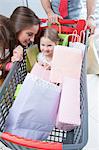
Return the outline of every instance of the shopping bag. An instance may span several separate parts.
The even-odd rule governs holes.
[[[39,50],[37,44],[31,46],[27,49],[26,54],[27,52],[26,61],[26,67],[28,72],[30,72],[33,66],[37,60],[37,56],[39,52]]]
[[[76,29],[74,33],[73,31],[73,34],[64,34],[62,33],[58,34],[58,35],[60,39],[59,45],[67,46],[71,43],[78,42],[80,42],[80,36],[78,35]],[[70,41],[71,41],[71,42],[70,43]]]
[[[65,34],[62,33],[58,34],[58,35],[60,39],[59,45],[67,46],[68,44],[68,42],[69,34]]]
[[[16,99],[16,97],[17,97],[22,86],[22,84],[18,84],[16,88],[15,94],[14,95],[14,99]]]
[[[39,140],[45,140],[48,136],[52,130],[55,125],[58,107],[59,103],[60,93],[61,89],[58,86],[41,79],[37,77],[32,75],[33,74],[28,73],[24,81],[17,97],[11,109],[10,110],[6,123],[6,127],[5,131],[23,137],[30,139]]]
[[[80,31],[80,35],[77,34],[77,30],[75,30],[74,30],[72,35],[71,33],[72,39],[71,37],[71,41],[69,41],[69,47],[77,48],[78,49],[82,50],[83,55],[83,57],[86,49],[85,40],[85,31],[84,30]]]
[[[62,91],[61,95],[59,108],[58,113],[58,115],[56,123],[56,127],[67,131],[72,129],[76,126],[80,125],[80,79],[82,62],[83,58],[83,54],[81,49],[73,48],[72,47],[60,46],[59,45],[55,47],[53,57],[52,63],[52,67],[50,77],[51,82],[60,83],[62,83]]]
[[[56,124],[56,127],[61,130],[68,131],[69,131],[80,125],[81,121],[80,120],[80,79],[73,78],[67,77],[64,78],[64,79],[62,91],[61,95],[59,108],[58,113]]]
[[[89,39],[89,44],[87,58],[88,62],[87,63],[87,73],[90,74],[99,74],[99,34],[94,34],[96,35],[91,35]]]
[[[68,47],[66,46],[57,45],[54,50],[52,64],[50,76],[50,81],[56,83],[62,83],[65,76],[73,77],[77,77],[76,78],[80,76],[81,66],[83,55],[82,51],[80,49]]]
[[[78,48],[76,49],[81,49],[83,54],[83,56],[84,56],[86,48],[86,45],[82,43],[78,42],[69,42],[69,47]]]
[[[44,80],[50,81],[49,78],[50,74],[50,70],[46,70],[43,65],[42,67],[39,63],[35,63],[30,73]]]

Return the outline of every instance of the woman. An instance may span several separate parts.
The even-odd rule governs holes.
[[[23,46],[23,47],[27,47],[31,42],[35,42],[34,41],[35,36],[38,32],[40,24],[40,20],[39,19],[32,10],[27,7],[23,6],[19,6],[21,7],[17,7],[13,12],[10,18],[11,21],[14,26],[16,35],[16,45],[20,45],[19,44]]]
[[[34,39],[34,38],[37,33],[39,29],[40,21],[38,17],[37,17],[33,11],[26,7],[22,6],[21,7],[17,7],[13,12],[10,18],[9,22],[8,24],[8,21],[3,23],[6,24],[7,27],[7,29],[9,24],[11,25],[8,30],[9,36],[10,37],[12,41],[11,40],[11,45],[10,42],[8,42],[11,46],[12,43],[14,47],[11,49],[10,47],[10,51],[14,54],[13,55],[11,59],[13,63],[14,62],[17,61],[22,60],[22,47],[24,48],[25,46],[25,48],[29,45],[32,40],[33,43]],[[11,32],[13,32],[13,28],[14,29],[14,37],[10,36]],[[6,67],[10,69],[12,65],[11,64]],[[2,66],[0,66],[0,70],[2,71]],[[5,38],[4,42],[7,43],[6,40]],[[0,42],[2,43],[1,39],[0,37]],[[12,49],[15,48],[15,50]],[[6,37],[5,35],[4,38]],[[6,44],[4,44],[4,45],[5,46]],[[1,20],[0,22],[1,24]],[[12,50],[14,51],[11,51]],[[13,27],[12,26],[13,25]]]
[[[39,19],[32,10],[27,7],[23,6],[19,6],[21,7],[18,7],[15,9],[10,17],[10,19],[14,27],[16,36],[16,46],[19,45],[20,45],[24,48],[27,48],[30,44],[31,42],[35,42],[34,41],[35,36],[38,32],[40,24],[40,20]],[[12,61],[17,61],[17,55],[15,55],[12,57]],[[23,58],[25,53],[25,51],[23,54]]]

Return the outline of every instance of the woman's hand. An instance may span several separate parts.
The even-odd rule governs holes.
[[[12,62],[21,61],[23,60],[23,50],[22,45],[21,47],[20,45],[16,47],[13,51],[13,57],[12,55],[11,60]]]

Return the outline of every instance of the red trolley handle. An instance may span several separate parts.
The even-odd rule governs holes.
[[[69,34],[73,33],[74,30],[77,30],[77,32],[80,36],[80,33],[83,29],[83,31],[87,30],[86,25],[86,20],[82,19],[78,20],[70,20],[62,19],[64,20],[60,19],[59,20],[58,22],[61,24],[61,31],[65,33],[69,33]],[[59,29],[58,26],[59,25],[54,24],[50,25],[57,30]],[[40,19],[42,23],[44,23],[48,22],[48,19]],[[75,25],[75,27],[63,26],[64,25],[67,24]],[[46,25],[45,29],[47,27]]]
[[[64,19],[60,19],[57,21],[61,24],[75,24],[79,21],[78,20],[74,20]],[[43,24],[44,23],[48,22],[48,19],[44,18],[45,19],[41,18],[40,20]]]
[[[44,142],[37,140],[31,140],[24,138],[19,137],[6,132],[5,132],[1,134],[1,138],[4,140],[9,141],[7,142],[11,142],[15,144],[29,148],[35,148],[39,150],[62,150],[62,144],[57,142],[46,142],[42,141]]]

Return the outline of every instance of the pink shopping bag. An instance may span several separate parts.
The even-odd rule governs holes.
[[[62,90],[59,107],[57,120],[56,125],[57,128],[62,129],[67,131],[72,129],[76,126],[80,125],[80,78],[82,62],[83,57],[83,53],[81,49],[74,48],[70,47],[62,46],[56,46],[54,52],[52,63],[52,68],[50,78],[51,81],[57,83],[62,83]]]
[[[65,131],[65,130],[68,131],[74,128],[75,127],[80,125],[80,86],[79,79],[69,78],[70,77],[65,77],[64,79],[62,91],[61,95],[59,108],[58,113],[58,115],[56,123],[56,127]]]
[[[45,80],[49,81],[50,71],[51,70],[47,70],[42,66],[38,63],[35,63],[35,64],[32,69],[30,73],[37,76],[38,77],[39,77]]]
[[[51,82],[58,83],[62,83],[65,76],[66,78],[67,76],[73,78],[71,77],[75,78],[79,78],[80,76],[81,66],[83,55],[81,50],[76,48],[73,48],[65,46],[58,45],[56,46],[55,47],[53,56],[52,65],[50,76],[50,78]]]

